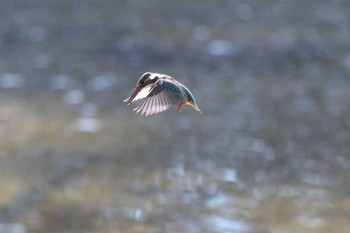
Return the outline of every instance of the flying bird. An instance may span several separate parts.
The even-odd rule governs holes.
[[[133,102],[140,99],[145,99],[140,103],[141,104],[132,110],[139,114],[147,116],[165,111],[171,107],[177,105],[178,112],[180,112],[181,107],[186,104],[191,106],[197,111],[201,113],[192,94],[189,89],[179,82],[170,76],[165,74],[161,74],[149,72],[146,72],[141,76],[136,85],[136,87],[132,95],[128,98],[123,101],[129,105]]]

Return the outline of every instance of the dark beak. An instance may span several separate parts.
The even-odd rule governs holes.
[[[133,93],[129,99],[128,98],[127,105],[131,105],[130,104],[140,91],[141,91],[142,87],[141,85],[138,85],[135,89]]]

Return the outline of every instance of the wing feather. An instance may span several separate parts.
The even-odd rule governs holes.
[[[154,102],[155,98],[151,98],[150,101],[150,103],[147,110],[146,115],[146,116],[151,115],[151,113],[154,107]]]
[[[145,101],[146,103],[141,115],[146,115],[147,116],[148,109],[150,108],[150,104],[152,99],[150,99],[152,98],[148,99]]]
[[[155,102],[153,114],[161,111],[158,110],[160,109],[159,106],[159,99],[157,96],[155,99]]]
[[[142,114],[140,115],[146,115],[147,111],[148,108],[150,104],[150,100],[149,99],[145,105],[144,109],[142,110]]]
[[[165,111],[166,109],[165,108],[166,104],[165,99],[163,95],[160,95],[159,98],[161,99],[161,103],[160,108],[161,106],[161,111]]]
[[[148,104],[147,110],[145,116],[148,116],[149,115],[151,110],[153,106],[154,97],[153,99],[152,97],[149,101],[149,106]]]
[[[151,115],[156,112],[157,102],[157,98],[153,98],[152,100],[153,100],[151,111],[149,115]]]

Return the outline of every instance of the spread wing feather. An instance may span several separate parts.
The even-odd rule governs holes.
[[[172,106],[180,104],[185,102],[185,99],[181,89],[173,83],[163,79],[160,79],[150,91],[146,98],[142,101],[140,105],[133,109],[136,113],[147,116],[161,112],[166,110]]]
[[[148,96],[150,92],[150,88],[152,87],[144,87],[134,98],[132,102],[136,101],[140,99],[142,99]],[[125,98],[124,102],[128,102],[130,98],[130,97],[126,99]]]

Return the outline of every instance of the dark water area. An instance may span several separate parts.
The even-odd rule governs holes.
[[[309,233],[350,232],[350,29],[350,2],[343,0],[319,1],[275,0],[253,1],[181,1],[41,0],[2,0],[0,12],[0,233],[95,232],[230,232]],[[169,74],[188,86],[196,98],[202,114],[185,105],[179,114],[175,108],[150,117],[142,117],[132,112],[133,106],[126,106],[123,100],[130,95],[139,77],[147,71]]]

